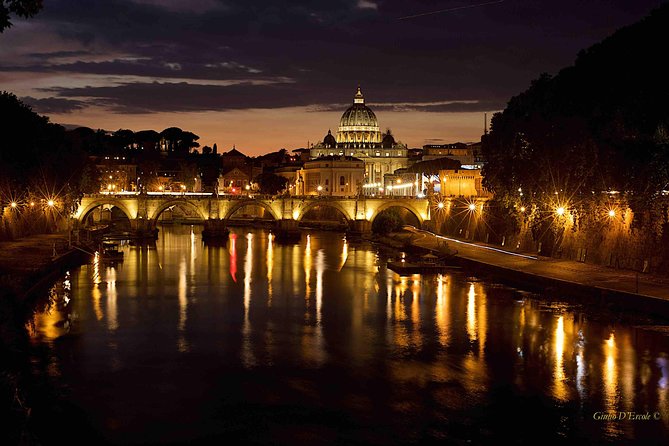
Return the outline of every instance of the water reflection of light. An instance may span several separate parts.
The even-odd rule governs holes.
[[[188,352],[188,345],[185,339],[184,333],[187,319],[187,293],[186,260],[183,256],[179,264],[178,291],[177,289],[179,308],[178,332],[179,334],[177,344],[178,351],[183,352]]]
[[[579,330],[578,335],[577,351],[576,362],[577,369],[576,370],[576,385],[577,391],[581,400],[584,400],[586,396],[586,386],[585,382],[586,372],[586,367],[584,355],[584,348],[585,344],[582,330]]]
[[[230,246],[229,250],[230,254],[230,273],[232,278],[234,282],[236,282],[237,264],[237,257],[236,246],[237,234],[233,233],[229,235],[230,242]]]
[[[386,269],[386,284],[387,288],[386,291],[387,295],[386,300],[386,313],[387,321],[390,321],[392,318],[392,309],[393,287],[393,273],[391,269]]]
[[[306,241],[304,256],[304,262],[305,284],[305,294],[306,316],[308,319],[309,301],[311,293],[311,286],[310,282],[311,278],[312,258],[311,247],[311,238],[310,234],[307,234]]]
[[[252,349],[251,342],[250,311],[252,273],[253,249],[253,233],[248,233],[246,237],[247,241],[247,248],[245,256],[244,269],[244,295],[243,299],[244,305],[244,320],[242,330],[243,334],[242,361],[246,367],[251,367],[256,364]]]
[[[449,281],[440,274],[437,279],[437,295],[435,313],[436,322],[439,333],[439,341],[442,346],[446,347],[450,342],[450,337],[449,328],[450,323],[449,318],[449,305],[448,298],[450,291],[449,287],[450,287]]]
[[[603,345],[605,359],[603,367],[603,380],[604,402],[604,407],[609,412],[617,411],[618,384],[617,381],[617,372],[616,359],[617,353],[615,337],[613,333],[611,333],[610,338],[604,342],[604,347]]]
[[[658,357],[656,361],[657,366],[660,368],[661,376],[658,382],[657,393],[658,391],[658,407],[660,412],[661,418],[666,426],[669,426],[669,397],[668,393],[669,381],[669,362],[665,354],[662,354],[662,356]]]
[[[267,254],[267,260],[266,264],[267,270],[268,294],[268,306],[271,306],[271,303],[273,295],[273,290],[272,279],[274,259],[273,241],[274,237],[270,232],[268,235]]]
[[[340,263],[339,270],[341,270],[345,264],[348,258],[348,243],[346,238],[343,239],[343,244],[341,258]]]
[[[321,316],[323,293],[323,275],[325,268],[324,252],[323,249],[319,249],[317,253],[316,260],[316,322],[320,327],[321,321]]]
[[[560,315],[557,321],[554,337],[554,348],[555,360],[553,377],[554,375],[554,397],[560,400],[567,400],[567,391],[565,383],[565,376],[563,360],[564,356],[565,330],[564,332],[564,316]]]
[[[107,289],[107,318],[109,330],[114,331],[118,328],[117,297],[116,284],[116,270],[113,266],[106,269]]]
[[[97,285],[97,284],[101,283],[100,270],[100,257],[99,252],[96,251],[94,255],[93,266],[93,283]]]
[[[477,338],[477,332],[476,309],[476,297],[475,288],[473,283],[471,283],[469,288],[467,306],[467,331],[470,341],[475,341]]]

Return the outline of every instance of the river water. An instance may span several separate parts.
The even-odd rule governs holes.
[[[279,245],[267,231],[236,228],[225,247],[204,246],[197,226],[163,227],[155,248],[124,246],[125,260],[114,267],[97,261],[69,272],[53,289],[51,308],[36,313],[29,326],[33,345],[45,351],[48,380],[77,412],[95,439],[115,444],[152,443],[218,443],[228,441],[261,444],[401,444],[440,440],[448,444],[480,444],[504,439],[513,443],[657,441],[669,438],[669,338],[660,327],[540,296],[495,284],[456,270],[451,274],[402,277],[385,268],[385,258],[374,245],[347,241],[342,233],[305,232],[299,245]],[[651,418],[630,420],[630,411]]]

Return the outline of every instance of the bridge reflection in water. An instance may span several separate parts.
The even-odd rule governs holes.
[[[110,268],[94,263],[71,272],[54,290],[53,309],[35,315],[32,337],[50,348],[52,378],[67,388],[69,397],[90,415],[93,425],[114,443],[176,441],[230,437],[283,443],[296,438],[318,438],[320,443],[350,442],[403,443],[428,439],[482,442],[504,437],[528,441],[540,435],[545,439],[583,438],[614,441],[663,439],[669,432],[667,389],[669,341],[663,333],[638,327],[638,322],[615,322],[610,314],[591,313],[469,277],[466,273],[401,277],[384,267],[384,260],[371,246],[349,242],[340,233],[305,233],[299,245],[278,245],[266,231],[234,229],[226,247],[203,246],[197,228],[174,226],[163,230],[154,250],[125,246],[125,261]],[[595,412],[612,413],[622,411],[659,413],[658,420],[631,422],[592,419]],[[76,342],[52,342],[67,334]]]

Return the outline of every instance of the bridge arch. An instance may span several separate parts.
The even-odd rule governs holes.
[[[128,206],[121,200],[116,199],[112,198],[100,198],[102,199],[93,200],[87,204],[82,203],[83,209],[79,213],[77,219],[80,223],[84,223],[89,214],[94,210],[99,207],[108,205],[109,206],[116,207],[123,212],[126,217],[130,220],[136,219],[136,212],[132,212]]]
[[[372,221],[383,211],[390,208],[397,207],[405,209],[417,218],[418,222],[422,225],[425,220],[419,210],[403,201],[394,200],[389,202],[385,202],[378,207],[369,219],[369,221]]]
[[[338,203],[330,201],[322,200],[317,200],[306,204],[300,210],[296,220],[301,221],[306,214],[310,211],[318,207],[328,207],[336,210],[343,215],[346,220],[350,221],[354,219],[346,209]]]
[[[246,199],[248,200],[243,200],[233,205],[228,211],[224,218],[225,220],[229,220],[237,211],[246,206],[257,206],[262,208],[267,211],[271,215],[274,220],[280,220],[279,216],[275,212],[270,205],[262,201],[254,199]]]
[[[206,220],[207,216],[198,205],[188,200],[182,199],[174,199],[172,200],[168,200],[159,204],[156,208],[150,220],[155,223],[157,222],[159,217],[164,211],[173,206],[182,206],[190,209],[195,211],[202,220]]]

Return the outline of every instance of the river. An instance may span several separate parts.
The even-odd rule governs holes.
[[[51,306],[36,313],[28,326],[33,346],[44,354],[46,379],[82,419],[67,429],[85,429],[92,438],[114,444],[241,442],[259,444],[400,444],[442,441],[448,444],[479,444],[504,439],[520,443],[649,441],[669,438],[669,338],[662,327],[649,326],[652,322],[623,317],[492,283],[459,270],[448,274],[401,277],[386,268],[384,255],[370,243],[347,241],[343,233],[305,232],[299,245],[281,245],[266,231],[235,227],[224,247],[204,246],[197,226],[164,226],[154,248],[123,245],[124,261],[115,266],[96,262],[71,271],[53,288]]]

